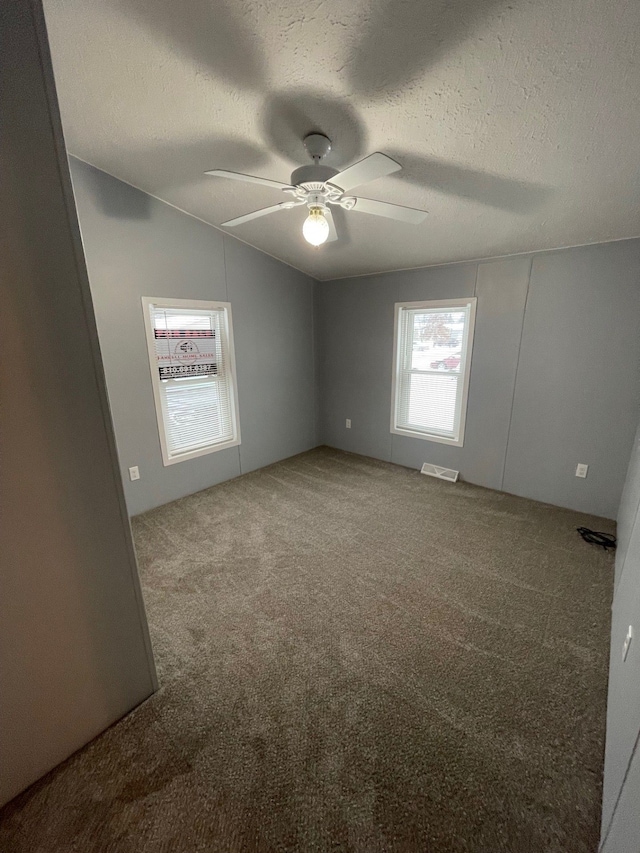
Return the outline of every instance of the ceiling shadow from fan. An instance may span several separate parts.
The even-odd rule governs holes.
[[[409,85],[473,33],[481,21],[499,9],[509,8],[507,0],[407,0],[385,0],[370,5],[371,13],[352,57],[345,66],[349,87],[355,94],[375,98],[384,97]]]
[[[529,215],[549,201],[558,189],[510,178],[448,162],[435,157],[421,156],[398,150],[389,150],[385,149],[385,153],[402,164],[403,170],[390,176],[391,179],[409,183],[518,215]]]
[[[146,175],[144,170],[152,161],[154,173],[162,174],[163,178],[153,180],[153,187],[147,179],[145,189],[154,194],[200,182],[212,181],[203,172],[217,168],[243,172],[259,169],[269,160],[265,150],[240,137],[223,136],[192,140],[186,139],[177,139],[159,140],[153,144],[137,147],[128,151],[128,165],[133,175]]]
[[[223,0],[182,0],[178,2],[170,0],[108,0],[118,9],[170,47],[175,52],[183,55],[218,78],[224,79],[240,87],[258,91],[263,88],[267,75],[267,64],[260,47],[261,42],[260,33],[253,30],[248,23],[249,15],[242,16],[230,10]]]
[[[267,96],[263,110],[262,123],[265,137],[274,150],[296,165],[304,165],[311,162],[303,144],[304,137],[311,133],[321,133],[332,140],[332,150],[322,162],[327,165],[342,168],[361,158],[366,152],[367,137],[365,128],[353,107],[346,101],[324,93],[306,89],[290,91]],[[280,176],[279,180],[288,180],[288,176]]]

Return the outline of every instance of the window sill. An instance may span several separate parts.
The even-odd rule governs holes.
[[[440,436],[433,434],[426,433],[408,430],[392,427],[390,431],[392,434],[439,443],[446,444],[453,446],[462,447],[464,440],[464,435],[457,439]]]
[[[163,454],[163,463],[165,467],[176,463],[199,457],[240,445],[240,438],[235,438],[228,441],[187,452],[175,456],[169,457]]]

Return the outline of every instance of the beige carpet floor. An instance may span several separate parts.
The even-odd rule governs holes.
[[[133,520],[142,579],[162,687],[154,697],[0,812],[0,849],[5,853],[198,853],[466,853],[543,853],[595,853],[598,839],[613,557],[579,539],[578,525],[613,531],[613,523],[461,483],[453,485],[386,463],[321,448],[156,509]]]

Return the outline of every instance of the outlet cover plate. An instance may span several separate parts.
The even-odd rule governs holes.
[[[627,634],[623,645],[622,658],[623,662],[625,662],[633,639],[633,626],[629,626]]]

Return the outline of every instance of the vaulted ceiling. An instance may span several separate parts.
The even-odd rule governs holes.
[[[352,211],[333,210],[340,240],[314,249],[300,235],[305,208],[282,211],[235,228],[232,234],[320,279],[587,243],[640,235],[640,2],[632,0],[252,0],[44,0],[67,146],[72,154],[212,224],[282,201],[278,190],[205,176],[203,171],[221,167],[288,182],[292,169],[307,162],[301,139],[310,131],[321,131],[334,141],[329,163],[339,169],[372,152],[383,151],[401,162],[404,170],[355,190],[355,194],[429,210],[428,219],[415,227]]]

